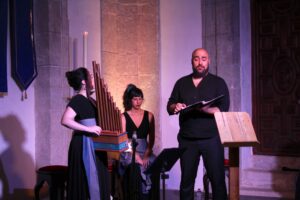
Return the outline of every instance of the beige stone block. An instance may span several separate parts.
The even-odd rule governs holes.
[[[144,15],[158,16],[158,2],[157,0],[153,0],[149,1],[150,0],[145,0],[144,4],[141,4],[139,7],[139,14]]]
[[[137,38],[138,34],[137,29],[137,17],[125,17],[122,16],[118,17],[118,23],[117,21],[118,27],[118,33],[120,37],[115,38],[118,40],[119,44],[119,51],[129,53],[136,53],[137,51]]]
[[[138,88],[138,76],[129,75],[119,76],[115,77],[117,76],[106,75],[108,76],[104,76],[104,80],[108,87],[108,90],[111,94],[113,98],[116,103],[117,107],[122,111],[124,111],[122,102],[123,100],[123,94],[127,86],[127,85],[131,83],[136,85]]]
[[[117,9],[118,15],[123,16],[130,16],[134,17],[137,16],[138,12],[138,6],[135,4],[119,4],[118,7],[118,11]]]
[[[138,21],[138,27],[140,34],[147,37],[141,37],[144,39],[149,40],[153,39],[157,40],[158,38],[158,19],[156,16],[148,15],[140,15]]]
[[[120,37],[118,35],[117,20],[117,16],[110,14],[106,14],[108,15],[103,15],[102,24],[102,50],[105,51],[113,52],[117,52],[119,48],[118,45],[118,41],[116,38]]]
[[[147,109],[154,111],[158,111],[159,107],[159,89],[159,77],[156,75],[150,75],[146,74],[148,75],[139,75],[138,80],[139,85],[142,90],[143,90],[144,94],[144,99],[145,99],[144,103],[144,107]]]
[[[148,54],[144,54],[139,57],[140,58],[139,63],[139,73],[142,74],[159,74],[159,68],[158,57],[158,53],[154,51],[149,51]]]
[[[106,14],[117,13],[118,7],[118,0],[103,0],[99,1],[101,2],[101,11],[104,15]]]
[[[105,75],[114,75],[118,77],[121,75],[137,75],[138,73],[138,67],[137,69],[138,63],[138,59],[137,55],[131,54],[123,54],[117,53],[103,52],[102,67],[102,74]]]

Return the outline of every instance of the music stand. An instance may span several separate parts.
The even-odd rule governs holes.
[[[165,200],[165,179],[169,179],[169,175],[165,173],[169,171],[170,171],[173,166],[180,157],[185,150],[186,149],[180,148],[166,148],[168,149],[163,149],[163,150],[154,161],[151,165],[145,172],[147,174],[161,173],[161,177],[163,184],[163,200]]]
[[[219,133],[221,141],[223,145],[229,147],[229,200],[240,200],[239,187],[239,147],[248,146],[254,146],[259,143],[256,136],[255,131],[253,127],[251,119],[248,113],[244,112],[215,112],[214,115]]]

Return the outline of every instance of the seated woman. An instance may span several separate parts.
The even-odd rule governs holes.
[[[154,117],[152,113],[141,108],[143,101],[143,91],[132,84],[129,84],[126,89],[123,96],[123,103],[125,111],[121,116],[122,126],[123,132],[127,132],[130,142],[134,138],[137,143],[135,157],[135,163],[131,162],[133,157],[132,152],[133,142],[128,145],[132,147],[125,152],[121,153],[120,158],[120,174],[124,176],[124,182],[123,187],[125,199],[159,199],[159,176],[153,174],[151,175],[144,173],[148,166],[154,161],[155,157],[152,151],[155,139],[155,124]]]

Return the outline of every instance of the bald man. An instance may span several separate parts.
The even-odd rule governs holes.
[[[181,172],[180,195],[181,200],[194,200],[194,188],[200,157],[202,156],[204,164],[206,170],[212,186],[213,200],[227,200],[227,193],[225,181],[224,162],[224,148],[221,143],[214,117],[214,112],[223,112],[228,111],[230,103],[229,91],[225,81],[220,77],[209,73],[209,66],[210,60],[208,52],[202,48],[198,48],[193,51],[191,60],[193,72],[179,79],[175,84],[167,105],[167,110],[170,115],[179,114],[179,121],[180,129],[177,137],[179,144],[179,148],[186,148],[180,159]],[[180,111],[189,105],[199,101],[212,99],[221,95],[225,95],[220,100],[213,104],[203,107],[197,107],[181,112]]]

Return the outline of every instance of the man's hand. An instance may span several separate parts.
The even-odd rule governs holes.
[[[217,107],[210,107],[210,105],[206,105],[208,106],[205,106],[199,109],[197,109],[201,112],[209,114],[214,114],[216,112],[220,112],[219,108]]]
[[[175,106],[174,110],[174,114],[176,114],[182,110],[182,109],[186,108],[186,104],[182,103],[177,103]]]

